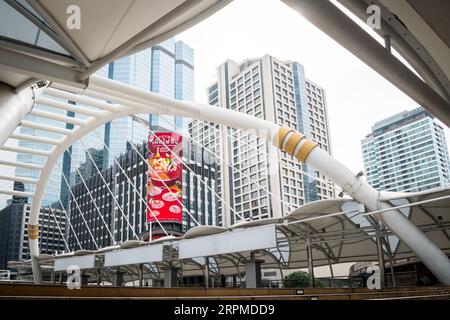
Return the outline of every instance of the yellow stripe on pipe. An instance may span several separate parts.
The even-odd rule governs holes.
[[[290,137],[284,149],[284,151],[292,155],[293,155],[295,148],[300,141],[304,138],[304,135],[296,131],[290,136]]]
[[[33,225],[29,224],[28,227],[28,237],[30,240],[34,240],[39,238],[39,226],[37,225]]]
[[[317,143],[313,141],[309,140],[306,140],[300,148],[300,149],[295,156],[299,161],[304,162],[305,162],[308,156],[312,150],[316,147],[317,147]]]
[[[286,127],[281,127],[278,131],[274,138],[273,145],[281,150],[282,144],[286,136],[289,132],[294,131],[293,129]]]
[[[298,160],[302,162],[305,162],[308,156],[313,149],[317,146],[316,142],[306,139],[303,134],[292,129],[287,127],[281,127],[278,131],[274,138],[273,143],[274,146],[292,155],[293,155],[296,148],[300,141],[305,140],[295,155]],[[283,147],[283,143],[287,135],[292,132],[294,132],[290,136],[284,148]]]

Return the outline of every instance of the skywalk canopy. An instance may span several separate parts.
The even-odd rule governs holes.
[[[370,218],[366,218],[364,206],[350,199],[340,198],[309,203],[295,210],[285,217],[242,222],[227,228],[212,226],[200,226],[190,229],[182,238],[167,237],[151,242],[128,241],[119,246],[103,248],[96,251],[84,250],[53,256],[41,254],[39,258],[44,267],[58,271],[65,270],[65,266],[76,264],[83,266],[87,272],[99,267],[105,275],[119,267],[128,274],[127,280],[133,280],[139,272],[139,265],[144,264],[146,277],[162,277],[161,270],[167,267],[170,261],[172,266],[180,268],[182,276],[202,275],[205,268],[205,257],[209,257],[210,271],[212,275],[235,275],[245,272],[245,261],[252,259],[262,260],[262,268],[290,269],[307,268],[308,262],[306,249],[309,242],[312,249],[314,266],[349,262],[378,261],[376,239],[377,231],[383,238],[383,251],[386,260],[396,262],[417,258],[415,254],[389,230],[381,229]],[[401,208],[402,212],[447,254],[450,254],[450,204],[448,199],[428,201],[434,199],[450,196],[450,187],[409,194],[383,192],[380,197],[396,206],[412,205]],[[8,263],[10,267],[29,267],[29,261]],[[111,263],[106,263],[109,255],[114,255]]]
[[[26,86],[38,79],[43,80],[57,81],[72,85],[79,86],[86,82],[89,76],[109,62],[145,49],[170,38],[201,21],[228,4],[231,0],[103,0],[34,0],[30,1],[20,0],[6,0],[0,2],[0,81],[15,87]]]

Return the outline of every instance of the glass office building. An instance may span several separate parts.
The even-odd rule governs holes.
[[[173,38],[160,44],[131,56],[120,59],[101,69],[98,74],[143,89],[181,100],[193,101],[194,95],[194,84],[193,49],[180,41],[176,42]],[[126,139],[136,144],[148,139],[148,129],[139,122],[133,120],[129,117],[125,117],[105,125],[105,140],[111,151],[112,155],[106,158],[105,168],[113,165],[113,155],[118,155],[127,151]],[[161,127],[171,130],[180,129],[184,127],[182,118],[171,116],[145,115],[138,115],[145,120],[149,120],[152,127],[156,128]]]
[[[58,202],[60,198],[61,186],[61,182],[62,158],[59,158],[56,165],[51,174],[47,183],[47,188],[45,196],[42,203],[42,206],[47,206]],[[60,139],[61,135],[50,132],[22,126],[21,126],[16,130],[21,133],[32,136],[55,139]],[[43,165],[45,160],[45,157],[32,154],[22,153],[16,153],[16,161],[30,164]],[[26,120],[32,122],[43,125],[50,125],[64,128],[67,125],[61,122],[31,115],[27,115]],[[18,140],[17,146],[36,150],[49,151],[52,147],[51,145],[28,141]],[[36,179],[38,179],[40,172],[36,170],[21,168],[15,168],[15,176]],[[67,112],[63,110],[58,109],[36,104],[33,109],[65,116]],[[34,192],[35,185],[28,184],[24,184],[24,191],[29,192]]]
[[[438,187],[450,186],[449,169],[449,156],[443,128],[430,113],[421,107],[412,110],[403,112],[376,123],[372,128],[372,132],[361,141],[365,171],[368,183],[378,190],[413,192],[421,191]]]
[[[194,94],[194,58],[193,49],[182,42],[177,42],[172,38],[156,46],[110,63],[99,70],[96,74],[102,76],[122,82],[141,89],[156,92],[172,98],[183,100],[193,100]],[[102,164],[98,163],[94,160],[100,170],[110,167],[114,162],[113,157],[124,153],[130,149],[127,142],[140,143],[147,140],[148,134],[147,126],[136,121],[132,121],[131,117],[124,117],[107,124],[82,138],[83,142],[75,142],[59,160],[47,184],[48,189],[43,200],[43,205],[55,204],[59,205],[59,199],[66,207],[70,192],[65,179],[72,185],[80,181],[78,170],[86,177],[98,172],[87,154],[88,149],[98,158],[98,153],[103,151]],[[162,117],[145,114],[140,116],[147,124],[150,116],[152,125],[173,130],[184,127],[183,119],[170,116]],[[36,155],[2,152],[2,158],[34,164],[42,164],[45,159]],[[35,105],[36,109],[82,119],[86,116],[45,106]],[[55,134],[23,127],[19,127],[20,133],[55,138]],[[34,170],[18,168],[15,173],[19,177],[37,178],[40,172]],[[46,150],[50,146],[32,142],[20,141],[18,146],[39,150]],[[27,120],[46,125],[51,120],[27,115]],[[2,196],[0,200],[0,208],[5,206],[11,196]],[[71,129],[73,125],[55,121],[59,126]],[[24,191],[32,192],[35,186],[26,184]],[[5,189],[11,189],[11,182],[6,181],[1,183],[9,186]],[[110,152],[104,147],[104,143],[109,146]],[[2,174],[15,174],[12,172],[2,172]],[[65,180],[60,172],[64,172]],[[91,107],[83,105],[86,109]]]
[[[56,52],[62,53],[66,53],[64,49],[32,23],[26,19],[16,10],[4,1],[0,1],[0,20],[2,24],[0,31],[0,37],[15,39],[34,46],[43,47]],[[47,205],[59,199],[60,189],[60,175],[58,178],[58,165],[61,165],[61,161],[59,161],[49,180],[47,195],[43,201],[43,205]],[[14,152],[2,151],[0,153],[1,158],[5,160],[23,162],[31,164],[42,164],[45,158],[34,155],[28,154],[18,154]],[[0,169],[0,174],[4,175],[17,176],[31,178],[38,178],[39,171],[12,167]],[[46,151],[49,147],[48,145],[11,139],[5,144],[9,146],[29,148]],[[18,127],[16,133],[26,134],[36,136],[48,138],[55,138],[54,134],[30,128]],[[7,195],[0,195],[0,209],[5,207],[11,200],[11,196]],[[48,120],[28,115],[26,120],[40,124],[44,124]],[[13,182],[9,181],[0,181],[0,188],[8,190],[13,189]],[[59,113],[63,112],[36,104],[35,110],[39,110]],[[35,187],[26,183],[21,191],[31,192]],[[20,21],[20,28],[18,28],[17,22]]]
[[[172,39],[166,41],[159,45],[151,48],[152,61],[151,84],[151,91],[180,100],[189,101],[194,101],[194,50],[181,41],[176,42]],[[170,130],[177,129],[187,130],[187,121],[184,121],[182,117],[170,116],[166,116],[150,115],[150,122],[152,127],[164,127]]]

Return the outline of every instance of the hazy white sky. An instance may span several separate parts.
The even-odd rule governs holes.
[[[332,151],[334,156],[355,171],[363,170],[360,141],[370,130],[374,123],[399,112],[417,107],[416,103],[391,84],[285,4],[278,0],[234,0],[232,3],[214,15],[176,37],[191,46],[195,52],[195,75],[196,101],[206,102],[206,87],[214,81],[216,76],[216,67],[227,59],[232,59],[238,62],[248,58],[258,57],[269,54],[284,60],[294,60],[304,65],[306,77],[323,87],[326,93],[331,133]],[[449,130],[447,129],[447,141],[449,138]]]

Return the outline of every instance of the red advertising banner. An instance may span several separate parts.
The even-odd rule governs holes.
[[[147,209],[147,222],[151,222],[156,221],[155,215],[160,221],[182,222],[182,164],[181,160],[182,156],[182,136],[178,134],[169,132],[161,132],[149,136],[148,141],[148,164],[149,166],[147,176],[147,202],[148,206],[151,210]]]

